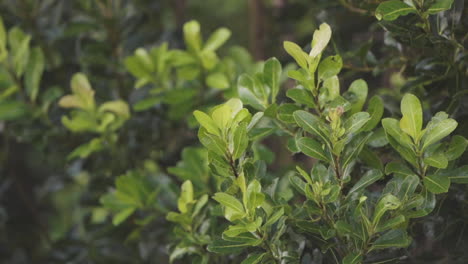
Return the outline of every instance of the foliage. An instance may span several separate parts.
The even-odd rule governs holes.
[[[466,263],[468,239],[465,228],[468,217],[466,194],[468,181],[466,79],[466,7],[463,0],[363,0],[226,1],[174,0],[57,1],[7,0],[0,3],[0,239],[0,260],[7,263],[414,263]]]

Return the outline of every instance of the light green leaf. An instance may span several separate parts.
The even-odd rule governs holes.
[[[82,107],[83,108],[87,110],[94,110],[95,105],[94,98],[94,90],[92,89],[90,84],[85,74],[79,73],[77,73],[73,75],[71,82],[71,89],[74,95],[76,95],[79,100]]]
[[[18,47],[11,48],[13,60],[13,64],[15,71],[16,76],[19,77],[23,74],[26,68],[28,61],[30,52],[29,45],[31,38],[31,36],[27,35],[22,38],[20,43],[18,43]],[[11,39],[11,37],[8,38]]]
[[[76,148],[67,156],[67,160],[72,160],[76,158],[85,158],[92,154],[93,153],[100,151],[104,149],[105,145],[100,138],[95,138],[93,139],[87,143],[81,145]]]
[[[218,72],[214,73],[213,73],[207,76],[206,80],[206,84],[210,87],[223,90],[229,88],[229,81],[227,77],[227,76],[222,73]]]
[[[256,109],[261,111],[265,110],[265,106],[260,98],[258,98],[255,92],[254,85],[255,87],[254,81],[250,76],[246,74],[243,74],[239,77],[238,82],[238,93],[240,98],[244,104],[250,105]]]
[[[402,131],[409,135],[413,138],[415,142],[418,142],[422,127],[423,120],[421,103],[417,97],[411,94],[406,94],[403,98],[401,102],[401,111],[403,116],[400,122],[400,127]]]
[[[114,226],[116,226],[120,224],[131,215],[133,214],[136,208],[132,207],[123,210],[119,212],[112,218],[112,222]]]
[[[193,186],[191,181],[187,180],[182,184],[181,188],[181,192],[180,196],[178,200],[178,208],[181,213],[186,213],[188,210],[188,205],[194,202],[194,195]]]
[[[328,162],[330,162],[330,160],[326,152],[323,148],[322,144],[310,138],[303,137],[298,140],[297,143],[298,148],[305,154],[310,157]]]
[[[343,63],[342,58],[338,55],[334,55],[336,56],[330,56],[321,61],[318,67],[318,76],[320,80],[325,80],[339,74],[341,70]]]
[[[263,72],[263,78],[265,83],[270,87],[271,91],[271,99],[273,103],[276,102],[276,98],[279,91],[280,86],[280,82],[281,72],[282,70],[280,62],[275,58],[270,58],[265,62]]]
[[[231,31],[229,29],[225,28],[220,28],[213,32],[206,42],[203,49],[205,51],[214,51],[218,49],[220,47],[228,40],[231,35]]]
[[[130,111],[128,105],[125,101],[121,100],[115,100],[117,101],[113,101],[107,102],[105,103],[100,106],[98,111],[101,112],[105,112],[107,111],[112,112],[116,114],[120,117],[124,119],[126,119],[130,118]]]
[[[189,49],[195,51],[200,51],[202,43],[200,29],[200,25],[197,21],[193,20],[190,21],[184,24],[183,29],[185,42]]]
[[[422,140],[423,142],[423,150],[447,136],[455,130],[458,124],[454,119],[446,119],[436,123],[431,129],[426,131],[424,135]]]
[[[288,54],[292,56],[300,67],[304,69],[307,69],[308,61],[308,57],[307,53],[304,52],[301,47],[294,43],[293,42],[285,41],[283,44],[284,48]]]
[[[321,54],[328,44],[331,38],[332,33],[331,29],[329,25],[325,23],[322,23],[318,29],[314,31],[313,38],[311,45],[312,47],[310,54],[308,55],[314,58]]]
[[[377,8],[375,12],[375,15],[378,20],[382,20],[383,19],[389,21],[396,20],[399,16],[403,16],[411,13],[415,13],[416,9],[413,7],[408,5],[402,1],[398,0],[390,0],[392,1],[387,1],[380,4]]]
[[[438,175],[429,175],[424,177],[423,182],[425,187],[431,192],[437,194],[443,193],[447,192],[450,186],[450,178],[446,176]]]
[[[39,86],[44,69],[45,65],[43,51],[38,47],[32,49],[29,59],[25,74],[25,87],[28,94],[31,100],[35,101],[37,97],[39,89]]]
[[[202,127],[204,127],[207,131],[208,132],[215,135],[220,135],[220,131],[218,127],[211,117],[204,113],[200,111],[196,110],[193,114]]]
[[[224,193],[218,192],[213,197],[213,199],[217,201],[224,206],[231,209],[235,212],[239,214],[244,214],[245,212],[241,202],[234,197],[234,196]]]
[[[8,54],[7,54],[8,52],[6,48],[7,40],[7,36],[2,18],[0,16],[0,62],[1,62],[6,58]]]

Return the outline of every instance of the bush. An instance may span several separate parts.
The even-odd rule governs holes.
[[[51,1],[4,1],[0,22],[0,164],[1,260],[10,263],[395,263],[462,263],[467,259],[466,198],[468,180],[466,103],[467,89],[466,23],[463,0],[409,1],[248,1],[226,1],[221,7],[217,1],[78,1],[69,2]],[[248,37],[251,53],[235,43],[245,45]],[[226,22],[231,29],[217,26]],[[277,56],[262,61],[268,54]]]

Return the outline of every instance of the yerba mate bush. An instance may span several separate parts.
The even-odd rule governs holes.
[[[265,63],[262,71],[241,75],[238,82],[239,99],[234,98],[205,112],[195,110],[194,115],[200,125],[198,137],[205,150],[199,150],[200,168],[209,163],[210,173],[209,178],[188,180],[183,183],[178,203],[178,211],[168,213],[167,219],[178,224],[174,231],[179,241],[172,250],[171,260],[182,258],[193,263],[229,262],[244,263],[356,263],[397,259],[403,255],[398,249],[408,247],[412,240],[409,232],[412,219],[424,217],[433,211],[436,205],[436,195],[447,192],[451,183],[468,183],[468,166],[458,166],[456,161],[464,152],[468,143],[463,136],[447,137],[457,128],[457,122],[441,111],[425,123],[419,98],[407,93],[401,101],[401,118],[382,118],[384,111],[382,100],[376,95],[367,101],[368,89],[366,82],[360,79],[353,82],[345,93],[341,94],[338,75],[342,67],[342,59],[338,55],[322,58],[322,54],[331,39],[331,28],[324,23],[314,33],[309,54],[292,42],[284,42],[284,48],[297,62],[299,69],[289,71],[288,76],[296,81],[296,86],[285,93],[292,102],[276,103],[282,69],[280,64],[274,57]],[[267,170],[265,162],[255,149],[266,138],[275,133],[288,138],[287,147],[292,153],[302,153],[314,160],[312,166],[293,165],[297,168],[283,175],[272,175]],[[251,112],[244,104],[251,107]]]
[[[164,0],[160,1],[94,0],[5,0],[0,3],[0,83],[0,263],[37,263],[351,263],[466,263],[468,258],[468,202],[467,167],[467,109],[467,24],[464,0],[318,0],[270,1]],[[333,29],[333,38],[327,25],[318,26],[326,20]],[[319,29],[310,44],[310,32]],[[278,58],[255,62],[272,55]],[[234,45],[248,46],[251,54],[245,49]]]

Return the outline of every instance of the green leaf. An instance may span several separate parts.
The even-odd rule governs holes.
[[[249,141],[249,139],[247,133],[247,126],[245,122],[241,122],[235,129],[233,133],[233,147],[232,156],[234,160],[236,160],[241,157],[247,148]]]
[[[308,61],[308,57],[307,53],[304,52],[301,47],[294,43],[293,42],[285,41],[283,44],[284,48],[288,54],[292,56],[300,67],[304,69],[307,69]]]
[[[188,212],[188,205],[194,202],[194,195],[193,186],[191,181],[187,180],[182,184],[181,188],[181,192],[180,196],[178,200],[178,208],[181,213],[185,213]]]
[[[17,47],[11,47],[13,60],[12,60],[15,71],[16,76],[19,77],[23,74],[28,62],[30,52],[29,45],[31,38],[31,36],[25,35],[20,41],[20,42]],[[9,37],[10,41],[12,38],[10,35]],[[13,31],[11,29],[10,33]]]
[[[346,255],[343,260],[342,264],[358,264],[362,263],[362,259],[363,259],[362,255],[358,253],[351,253],[347,255]]]
[[[189,49],[193,51],[200,51],[202,43],[200,31],[200,25],[197,21],[193,20],[190,21],[184,24],[183,29],[185,42]]]
[[[100,151],[104,149],[105,145],[100,138],[95,138],[93,139],[87,143],[83,144],[76,148],[67,156],[67,160],[72,160],[76,158],[85,158],[92,154],[93,153]]]
[[[322,105],[327,102],[335,100],[336,98],[340,96],[340,84],[339,80],[337,76],[332,76],[332,77],[325,79],[322,86],[326,92],[325,94],[321,89],[321,93],[319,96],[319,101],[320,101]]]
[[[308,91],[304,89],[298,88],[292,88],[294,89],[289,89],[286,94],[286,96],[290,98],[297,103],[305,105],[310,108],[315,108],[314,98],[313,98],[311,93]]]
[[[395,229],[397,230],[391,230],[385,233],[381,236],[375,241],[372,244],[371,250],[383,249],[388,248],[403,248],[407,247],[411,243],[411,239],[406,232],[406,231],[399,229]]]
[[[259,253],[255,254],[251,254],[245,259],[240,263],[242,264],[256,264],[261,263],[261,261],[266,254],[267,253]]]
[[[17,120],[25,116],[28,112],[28,110],[27,105],[19,101],[0,101],[0,120],[5,121]]]
[[[293,115],[295,111],[297,111],[301,109],[300,107],[294,104],[290,104],[286,103],[287,104],[283,104],[278,108],[278,112],[277,115],[278,119],[286,123],[295,123],[295,120]]]
[[[438,151],[429,156],[424,158],[424,163],[430,166],[443,169],[447,167],[448,165],[448,160],[444,153],[440,151]]]
[[[102,113],[107,111],[115,114],[124,119],[126,119],[130,118],[130,111],[128,105],[125,101],[121,100],[116,100],[114,101],[110,101],[102,104],[99,108],[98,112]]]
[[[378,227],[376,229],[377,232],[383,232],[396,227],[404,223],[406,220],[405,216],[401,215],[399,215],[383,222],[379,223]]]
[[[401,203],[399,199],[395,196],[391,194],[387,194],[381,198],[377,204],[375,208],[374,213],[372,224],[376,227],[379,223],[381,218],[385,213],[386,212],[390,210],[394,210],[400,207]]]
[[[353,193],[354,192],[358,192],[364,189],[370,185],[383,177],[383,173],[378,170],[370,170],[360,178],[358,182],[352,187],[348,193],[348,195]]]
[[[382,125],[388,138],[390,143],[392,143],[388,137],[392,137],[398,144],[407,149],[411,151],[413,144],[410,137],[401,130],[400,128],[397,120],[392,118],[385,118],[383,119],[382,120]],[[412,150],[410,153],[413,154]]]
[[[468,140],[462,136],[457,135],[453,137],[452,138],[452,139],[447,150],[446,149],[445,155],[449,161],[455,160],[456,159],[460,157],[465,151],[468,145]]]
[[[37,97],[39,89],[39,85],[45,65],[44,60],[44,56],[42,50],[37,47],[32,49],[29,60],[28,65],[26,69],[25,76],[25,87],[28,94],[31,100],[35,101]]]
[[[444,172],[444,175],[446,175],[450,178],[451,182],[463,184],[468,184],[468,165],[465,165],[461,167],[453,170],[447,171],[449,172]]]
[[[454,1],[455,0],[436,0],[427,10],[426,12],[429,14],[436,14],[440,12],[445,11],[450,9]]]
[[[293,112],[293,116],[297,124],[307,132],[319,137],[325,142],[329,142],[328,138],[328,134],[322,122],[319,118],[308,112],[301,110]]]
[[[321,61],[318,67],[318,76],[320,80],[325,80],[339,74],[341,70],[343,64],[342,59],[339,55],[334,55],[336,56],[330,56]]]
[[[344,95],[344,96],[351,104],[351,109],[350,113],[353,114],[358,112],[361,111],[366,100],[368,93],[368,87],[367,83],[363,80],[359,79],[352,82],[348,90]]]
[[[330,160],[326,152],[323,148],[322,144],[310,138],[303,137],[298,140],[297,143],[298,148],[305,154],[313,158],[328,162],[330,162]]]
[[[357,112],[347,119],[344,125],[347,134],[353,134],[359,131],[370,119],[369,113],[365,112]]]
[[[379,123],[383,115],[384,110],[384,106],[383,101],[380,97],[375,95],[369,101],[367,111],[370,115],[370,120],[363,126],[362,131],[370,131],[376,127]]]
[[[7,37],[3,21],[1,17],[0,18],[0,62],[1,62],[7,57],[8,53],[7,49],[6,48],[7,41]]]
[[[225,28],[220,28],[213,32],[206,42],[203,49],[205,51],[214,51],[218,49],[220,47],[228,40],[231,35],[231,31],[229,29]]]
[[[270,58],[265,62],[263,72],[264,82],[270,87],[271,91],[271,98],[273,103],[276,102],[276,98],[279,91],[280,85],[280,78],[282,69],[281,66],[280,62],[275,58]]]
[[[151,108],[162,101],[162,97],[157,96],[155,97],[148,97],[141,100],[135,103],[132,107],[135,112],[139,112],[144,111],[150,108]]]
[[[264,227],[267,227],[272,225],[276,223],[284,214],[284,209],[282,206],[280,209],[275,211],[272,215],[269,216],[267,221],[264,225]]]
[[[254,85],[255,87],[254,81],[250,76],[246,74],[243,74],[239,77],[238,82],[238,92],[239,96],[243,103],[250,105],[256,109],[261,111],[265,110],[265,106],[260,98],[258,98],[255,92]]]
[[[447,192],[450,186],[450,178],[446,176],[438,175],[429,175],[424,177],[423,182],[425,187],[431,192],[437,194],[443,193]]]
[[[256,181],[258,180],[254,180],[248,185],[246,195],[247,195],[248,203],[248,209],[252,211],[254,210],[262,204],[265,198],[263,193],[261,193],[261,187],[260,182]]]
[[[210,244],[208,245],[207,250],[214,253],[223,254],[235,253],[240,251],[246,247],[250,246],[252,244],[245,242],[228,241],[219,239],[220,240],[215,240]]]
[[[390,0],[392,1],[387,1],[380,4],[377,8],[375,12],[375,15],[378,20],[382,20],[392,21],[396,19],[400,16],[403,16],[412,13],[416,13],[416,9],[413,7],[406,4],[402,1],[398,0]]]
[[[305,195],[306,191],[306,184],[305,182],[300,179],[302,178],[297,177],[297,176],[293,174],[289,176],[289,181],[294,188],[299,192],[304,195]]]
[[[445,119],[432,126],[431,129],[426,131],[424,135],[422,140],[423,142],[423,150],[447,136],[455,130],[458,124],[454,119]]]
[[[120,224],[125,220],[131,215],[133,214],[136,208],[132,207],[130,208],[128,208],[121,211],[114,216],[112,220],[114,226],[116,226]]]
[[[403,98],[401,102],[401,111],[403,116],[400,122],[400,127],[402,131],[409,135],[417,142],[419,138],[421,132],[423,120],[421,103],[417,97],[411,94],[406,94]]]
[[[220,136],[220,131],[218,127],[211,117],[204,113],[200,111],[196,110],[193,114],[202,127],[204,127],[209,133]]]
[[[244,214],[245,212],[241,202],[231,195],[225,193],[217,192],[213,197],[213,199],[217,201],[224,206],[231,209],[235,212],[239,214]]]
[[[223,73],[217,72],[215,73],[213,73],[207,76],[206,80],[206,84],[210,87],[223,90],[229,88],[230,83],[229,82],[228,78]]]
[[[393,162],[391,162],[387,164],[385,168],[385,174],[388,175],[392,173],[403,176],[403,177],[410,176],[415,174],[412,170],[405,165],[401,163]]]
[[[314,31],[313,38],[311,45],[312,47],[310,54],[308,55],[314,58],[321,54],[328,44],[331,38],[332,33],[331,29],[329,25],[325,23],[322,23],[318,29]]]

